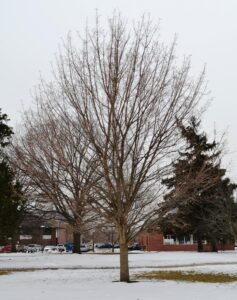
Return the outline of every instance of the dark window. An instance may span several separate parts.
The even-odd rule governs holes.
[[[20,229],[20,234],[23,235],[32,235],[32,228],[30,227],[24,227]]]
[[[43,235],[51,235],[52,233],[52,228],[50,227],[44,227],[43,230]]]

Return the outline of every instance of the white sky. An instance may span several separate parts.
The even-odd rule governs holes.
[[[168,43],[173,39],[174,33],[178,33],[178,55],[192,55],[193,74],[196,75],[206,63],[208,85],[213,101],[211,106],[205,114],[203,122],[203,129],[211,134],[215,126],[218,132],[228,131],[227,139],[228,139],[227,149],[229,153],[225,160],[225,165],[230,162],[229,168],[231,177],[237,181],[237,141],[235,133],[237,126],[236,104],[237,98],[237,84],[236,80],[237,66],[237,0],[90,0],[0,0],[0,106],[4,113],[8,114],[11,119],[12,126],[20,122],[20,113],[23,105],[26,109],[33,102],[29,91],[39,82],[40,72],[45,79],[50,78],[50,69],[59,45],[69,31],[82,30],[87,19],[89,24],[94,21],[95,9],[99,9],[99,14],[103,17],[111,16],[114,9],[119,9],[123,16],[129,19],[137,19],[144,13],[150,13],[152,18],[157,23],[160,19],[161,35],[163,40]]]

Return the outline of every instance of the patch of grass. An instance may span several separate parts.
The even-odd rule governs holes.
[[[27,269],[8,269],[0,270],[0,276],[3,275],[8,275],[12,273],[19,272],[31,272],[36,270],[34,269],[29,268]]]
[[[0,276],[3,275],[7,275],[11,273],[9,270],[0,270]]]
[[[216,283],[227,283],[237,281],[237,276],[228,274],[218,273],[198,273],[194,272],[172,271],[151,271],[153,272],[148,272],[136,275],[135,278],[138,279],[159,280],[169,280],[180,281],[195,282]]]

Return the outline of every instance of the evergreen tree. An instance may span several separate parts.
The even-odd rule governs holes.
[[[11,128],[7,125],[8,119],[7,114],[2,114],[0,109],[0,242],[2,243],[6,241],[9,236],[12,240],[13,251],[15,247],[15,239],[19,229],[20,223],[21,223],[25,207],[25,200],[22,193],[20,184],[15,178],[13,170],[9,166],[8,158],[5,152],[5,148],[9,145],[13,132]]]
[[[1,109],[0,110],[0,158],[2,161],[3,155],[3,148],[5,148],[10,142],[11,137],[13,133],[12,129],[7,125],[7,123],[9,120],[6,114],[2,114]]]
[[[185,127],[179,123],[182,137],[186,143],[185,150],[179,153],[180,157],[173,165],[174,171],[174,175],[163,180],[169,191],[164,198],[164,202],[160,205],[159,216],[160,219],[159,224],[164,231],[174,230],[177,235],[182,234],[195,234],[198,242],[198,252],[203,250],[202,240],[205,238],[211,243],[213,251],[217,251],[217,240],[225,240],[234,238],[233,222],[232,223],[233,213],[233,206],[234,204],[233,195],[236,185],[231,183],[229,179],[224,177],[226,171],[220,167],[219,159],[220,153],[217,149],[216,142],[208,143],[207,138],[205,133],[198,133],[200,123],[193,117],[190,122],[190,126]]]

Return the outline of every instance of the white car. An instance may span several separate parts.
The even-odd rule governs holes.
[[[47,253],[66,253],[66,249],[64,245],[62,244],[60,244],[56,246],[50,245],[48,245],[44,247],[44,251],[42,252]]]
[[[59,253],[58,248],[57,246],[50,245],[46,245],[48,246],[45,246],[43,252],[46,253]]]
[[[86,245],[89,251],[93,250],[93,243],[87,243]]]
[[[39,252],[43,250],[43,246],[36,244],[28,244],[25,249],[27,253],[32,253]]]
[[[83,244],[83,242],[80,246],[81,253],[82,252],[88,252],[90,250],[87,244]]]
[[[64,244],[58,244],[57,246],[58,252],[62,253],[66,253],[66,246],[65,248]]]

